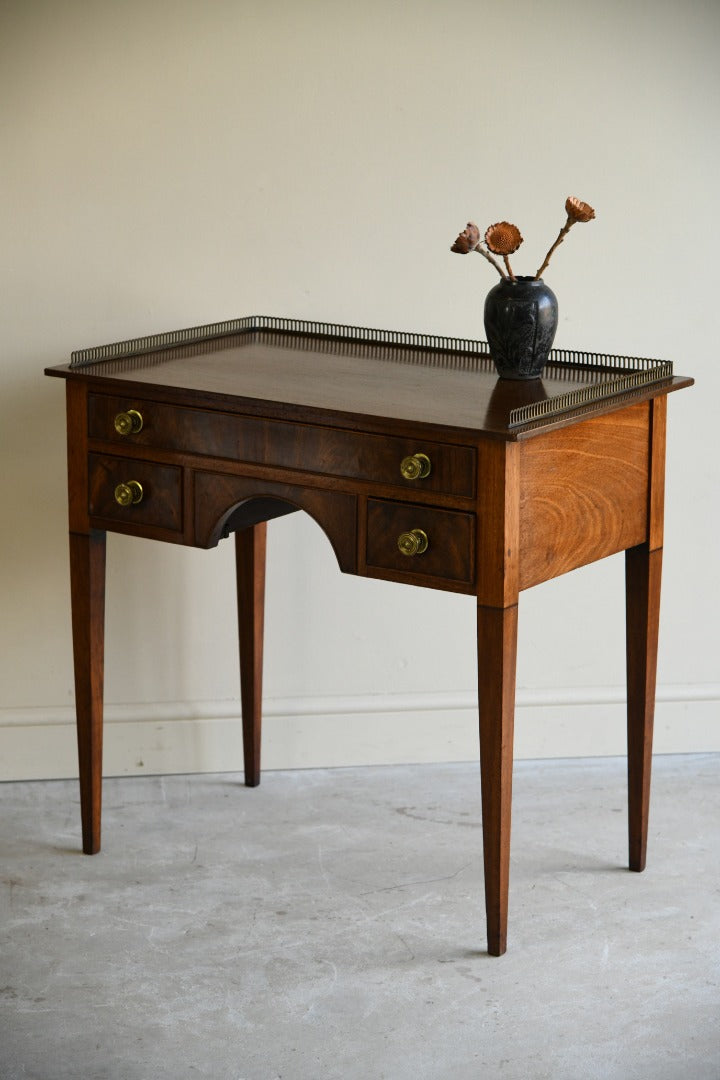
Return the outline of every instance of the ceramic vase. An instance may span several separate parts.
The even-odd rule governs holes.
[[[556,296],[543,280],[527,277],[517,277],[516,280],[504,279],[489,292],[486,298],[484,312],[485,329],[492,359],[500,377],[506,379],[535,379],[540,377],[554,340],[558,321],[558,305]]]

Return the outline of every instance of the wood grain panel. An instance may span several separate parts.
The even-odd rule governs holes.
[[[520,447],[520,589],[526,588],[601,558],[644,542],[648,533],[648,501],[650,422],[650,405],[641,403],[623,411],[583,422],[522,443]]]

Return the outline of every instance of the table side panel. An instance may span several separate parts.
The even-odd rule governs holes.
[[[520,557],[519,586],[524,589],[583,565],[644,542],[648,534],[650,447],[650,403],[643,402],[618,412],[587,420],[574,426],[554,431],[520,444]]]

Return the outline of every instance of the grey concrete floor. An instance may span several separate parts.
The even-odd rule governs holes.
[[[519,763],[515,775],[509,950],[501,959],[485,955],[478,769],[467,764],[265,773],[260,789],[246,790],[234,774],[110,780],[105,782],[104,852],[92,858],[78,854],[78,794],[73,782],[0,784],[3,828],[0,855],[0,1076],[4,1080],[152,1080],[208,1077],[214,1080],[383,1080],[476,1080],[719,1080],[720,1066],[720,755],[655,759],[648,870],[639,876],[623,869],[626,841],[624,762],[618,759]]]

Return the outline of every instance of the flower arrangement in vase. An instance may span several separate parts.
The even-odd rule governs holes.
[[[590,205],[574,197],[568,197],[565,204],[567,219],[535,275],[530,277],[515,276],[508,256],[515,254],[524,240],[517,226],[504,220],[489,226],[482,238],[478,226],[470,221],[450,249],[463,255],[475,251],[482,255],[499,273],[501,281],[487,294],[484,311],[484,323],[492,357],[500,378],[523,379],[539,378],[552,346],[558,322],[558,305],[556,296],[541,278],[557,247],[563,242],[573,225],[588,222],[595,217],[595,211]],[[495,257],[502,258],[502,265]]]

